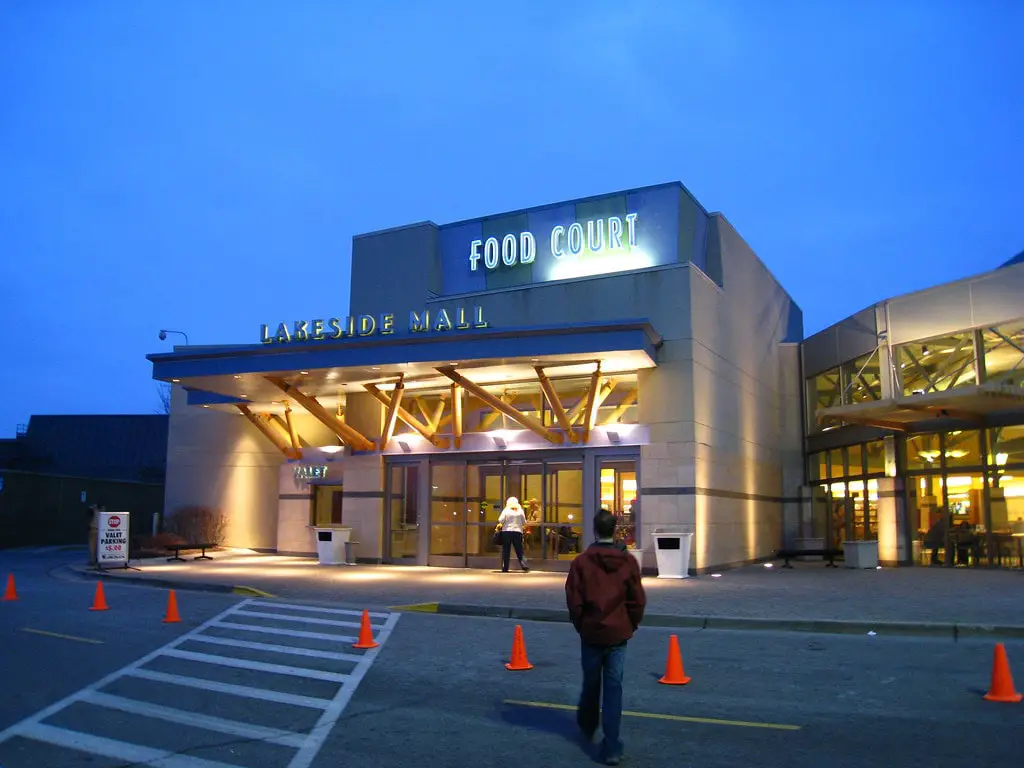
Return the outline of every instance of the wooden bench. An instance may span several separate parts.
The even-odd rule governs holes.
[[[180,561],[185,562],[186,560],[180,556],[181,551],[200,549],[202,554],[191,559],[194,560],[210,560],[214,559],[206,554],[206,549],[214,547],[213,543],[200,543],[191,544],[182,544],[166,545],[167,549],[174,552],[174,556],[166,558],[168,562],[173,561]]]
[[[781,549],[776,552],[776,557],[784,559],[784,564],[780,567],[790,569],[794,567],[790,564],[790,560],[802,556],[819,556],[823,557],[828,561],[825,567],[837,568],[838,566],[834,563],[835,558],[842,554],[842,549],[824,548],[816,549]]]

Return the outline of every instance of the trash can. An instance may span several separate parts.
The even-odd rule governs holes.
[[[316,534],[318,559],[320,564],[347,564],[347,546],[351,533],[351,528],[343,527],[329,527],[321,528],[314,528]]]
[[[658,574],[658,578],[684,579],[689,577],[688,571],[693,533],[657,531],[653,535],[655,546]]]

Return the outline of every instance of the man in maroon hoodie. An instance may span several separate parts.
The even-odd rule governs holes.
[[[646,604],[646,597],[637,560],[623,545],[614,540],[616,516],[602,508],[595,517],[594,530],[597,540],[573,561],[565,585],[567,605],[571,620],[581,638],[581,653],[583,684],[577,711],[577,722],[586,739],[592,741],[600,720],[603,726],[603,759],[607,765],[619,765],[623,752],[620,731],[622,704],[622,683],[626,646],[642,620]],[[601,709],[602,680],[603,684],[603,719]]]

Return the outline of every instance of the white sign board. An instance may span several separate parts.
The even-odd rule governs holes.
[[[114,563],[127,563],[129,547],[129,512],[100,512],[98,532],[97,561],[100,565]]]

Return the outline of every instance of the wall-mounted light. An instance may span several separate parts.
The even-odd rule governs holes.
[[[323,452],[329,454],[334,454],[339,452],[343,450],[343,446],[335,445],[328,445],[324,446],[321,446],[320,449]]]
[[[398,443],[401,449],[404,453],[409,453],[411,450],[409,444],[404,440],[397,440]]]
[[[507,444],[504,437],[500,435],[493,435],[492,439],[496,447],[500,449],[505,449],[507,446]]]
[[[619,431],[611,430],[607,430],[606,433],[608,437],[610,442],[614,444],[618,444],[622,441],[618,432]]]

